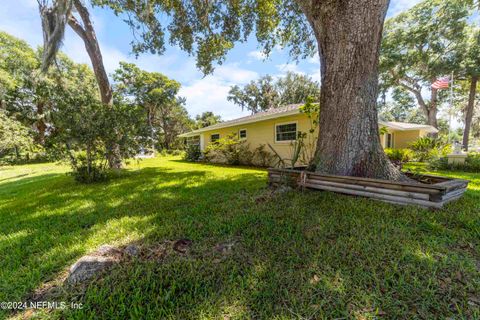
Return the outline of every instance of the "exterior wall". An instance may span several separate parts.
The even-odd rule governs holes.
[[[256,148],[263,144],[264,145],[270,144],[283,159],[291,159],[292,147],[292,143],[287,141],[279,142],[275,142],[275,127],[277,124],[281,124],[293,122],[297,123],[297,131],[305,132],[308,133],[311,128],[310,119],[303,114],[297,114],[264,121],[213,130],[200,133],[203,135],[205,143],[205,148],[211,141],[211,134],[220,134],[220,138],[223,138],[230,134],[235,133],[238,135],[239,129],[246,129],[247,133],[246,143],[247,142],[251,150]],[[316,138],[318,133],[308,134],[305,143],[316,143]],[[267,145],[267,150],[270,151],[270,150]]]
[[[239,134],[239,130],[246,129],[247,133],[246,141],[249,145],[250,149],[253,150],[263,144],[264,145],[270,144],[283,159],[291,159],[292,155],[292,142],[275,142],[275,125],[293,122],[297,122],[297,131],[308,133],[311,128],[310,118],[303,114],[297,114],[263,121],[207,131],[200,133],[201,148],[202,152],[211,142],[211,135],[216,134],[220,134],[220,139],[225,137],[230,134],[234,133]],[[390,129],[388,132],[393,134],[393,148],[406,148],[412,142],[419,138],[428,134],[423,130],[400,131]],[[308,134],[305,142],[308,148],[312,148],[311,155],[314,153],[318,131],[312,134]],[[386,146],[386,135],[380,135],[380,141],[384,149]],[[267,147],[267,151],[271,150]]]
[[[411,143],[420,137],[423,136],[421,131],[419,130],[413,130],[409,131],[394,131],[394,148],[400,149],[403,148],[407,148],[409,145]]]

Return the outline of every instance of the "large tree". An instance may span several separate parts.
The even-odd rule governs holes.
[[[453,72],[458,72],[463,55],[464,35],[470,8],[468,1],[460,0],[426,0],[407,11],[402,13],[386,22],[381,52],[381,63],[382,79],[385,85],[391,87],[400,87],[409,92],[416,100],[420,108],[425,115],[428,124],[438,128],[437,116],[440,99],[447,96],[430,85],[438,78],[449,75]],[[430,92],[430,98],[425,97],[425,92]]]
[[[172,143],[176,135],[177,123],[184,121],[181,110],[180,112],[182,99],[177,95],[181,84],[158,72],[150,72],[143,70],[131,63],[121,62],[119,67],[112,76],[115,81],[115,90],[124,100],[133,100],[134,103],[145,108],[146,114],[146,119],[149,129],[151,138],[152,146],[155,146],[155,137],[160,134],[163,138],[160,144],[168,149]]]
[[[83,41],[91,62],[97,82],[102,103],[108,106],[112,106],[112,98],[113,92],[104,66],[103,59],[100,48],[87,6],[80,0],[38,0],[39,8],[42,20],[42,26],[44,38],[44,47],[42,63],[42,68],[45,72],[53,62],[57,54],[64,36],[66,25],[70,26],[74,31]],[[108,159],[110,167],[114,168],[118,168],[122,167],[120,152],[118,144],[114,142],[111,146],[108,146]]]
[[[463,64],[466,76],[470,82],[468,93],[468,99],[464,114],[465,114],[463,138],[463,148],[468,151],[469,140],[473,117],[474,116],[475,100],[476,99],[478,82],[480,74],[480,29],[477,27],[470,27],[465,47],[465,57],[463,60]]]
[[[320,96],[320,86],[318,82],[314,81],[306,75],[291,72],[287,72],[286,76],[278,78],[275,82],[273,77],[269,75],[263,76],[257,80],[253,80],[242,88],[237,85],[231,87],[227,99],[242,107],[242,110],[246,109],[252,112],[252,114],[270,109],[275,108],[289,104],[301,103],[305,103],[308,97],[313,97],[317,102]]]
[[[314,55],[318,49],[321,65],[322,90],[320,100],[321,107],[319,124],[320,130],[314,164],[317,171],[335,174],[361,176],[389,179],[404,179],[403,175],[391,164],[383,152],[379,139],[376,103],[378,87],[378,57],[384,21],[389,0],[345,0],[341,1],[295,0],[175,1],[158,0],[144,1],[110,0],[93,0],[94,4],[110,7],[118,15],[124,17],[136,35],[133,45],[134,53],[148,52],[159,53],[164,51],[166,29],[168,30],[169,42],[196,56],[198,67],[205,73],[213,72],[213,62],[222,63],[235,42],[246,41],[253,32],[267,55],[277,45],[287,48],[295,59]],[[163,22],[159,19],[167,17]]]

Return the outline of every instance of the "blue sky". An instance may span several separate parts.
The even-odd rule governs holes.
[[[194,58],[189,56],[176,47],[169,46],[163,55],[142,54],[137,60],[130,52],[131,32],[125,23],[106,9],[95,8],[92,12],[93,19],[103,56],[106,69],[110,73],[114,71],[120,61],[127,61],[135,63],[144,70],[161,72],[183,84],[180,95],[186,98],[186,107],[190,115],[194,116],[204,111],[211,111],[221,115],[223,119],[227,120],[248,114],[226,100],[230,86],[237,84],[241,85],[268,73],[274,76],[281,76],[288,71],[300,72],[308,75],[319,81],[319,63],[317,58],[306,59],[297,64],[290,59],[287,53],[279,49],[274,51],[269,59],[265,62],[254,38],[250,38],[248,42],[236,45],[234,49],[230,51],[224,64],[216,67],[214,74],[204,77],[196,68]],[[40,19],[36,0],[3,0],[0,9],[0,30],[7,32],[26,41],[33,46],[42,45],[42,36]],[[90,64],[81,39],[68,28],[62,50],[76,61]],[[421,0],[391,0],[388,16],[392,16],[415,5]]]

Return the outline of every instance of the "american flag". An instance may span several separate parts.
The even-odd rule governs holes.
[[[449,83],[450,81],[449,77],[444,77],[436,80],[431,86],[434,89],[446,89],[449,87]]]

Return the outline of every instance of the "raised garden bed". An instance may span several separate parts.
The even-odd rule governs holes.
[[[392,203],[406,205],[417,205],[430,208],[442,208],[444,204],[457,199],[461,197],[466,190],[469,180],[458,179],[429,175],[416,175],[405,173],[417,182],[397,182],[385,180],[355,177],[345,176],[337,176],[306,171],[301,169],[285,169],[269,168],[268,173],[269,185],[275,186],[276,185],[286,184],[293,187],[308,188],[366,197]]]

